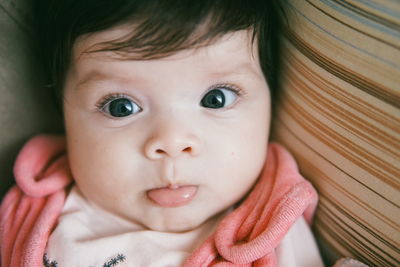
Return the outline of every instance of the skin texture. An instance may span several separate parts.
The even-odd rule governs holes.
[[[249,191],[261,172],[265,161],[270,121],[270,98],[268,86],[261,70],[255,45],[251,44],[248,31],[241,31],[226,35],[208,46],[181,51],[165,58],[148,60],[130,60],[118,58],[110,52],[82,53],[100,42],[110,40],[128,33],[128,28],[119,27],[79,38],[73,48],[72,63],[68,72],[64,92],[64,109],[69,161],[76,183],[87,200],[113,213],[153,230],[178,232],[190,230],[202,224],[208,219],[234,205]],[[194,185],[198,190],[190,203],[177,207],[161,207],[147,197],[148,190],[169,186],[175,186]],[[201,101],[205,94],[218,85],[230,86],[240,90],[240,94],[228,91],[229,105],[219,109],[212,109],[201,106]],[[108,114],[104,99],[114,99],[120,97],[127,98],[137,104],[139,112],[125,117],[116,118]]]

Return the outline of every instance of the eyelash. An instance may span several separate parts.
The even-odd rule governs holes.
[[[105,96],[97,103],[96,102],[96,106],[98,110],[102,110],[107,104],[116,99],[121,98],[125,98],[130,99],[132,98],[126,95],[127,94],[116,93],[112,93]]]
[[[206,93],[214,89],[221,88],[233,91],[235,93],[239,96],[240,96],[244,95],[244,91],[239,87],[233,84],[227,83],[221,83],[210,86],[206,91]]]

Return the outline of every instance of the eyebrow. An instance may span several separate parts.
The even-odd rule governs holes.
[[[235,66],[226,70],[217,71],[208,73],[206,74],[210,77],[227,77],[236,75],[240,75],[240,76],[248,74],[254,75],[258,77],[264,77],[263,73],[260,74],[253,69],[250,64],[246,62],[247,63],[242,63]],[[127,78],[115,76],[114,74],[112,75],[105,72],[96,69],[89,71],[89,73],[84,75],[81,81],[78,82],[76,88],[84,87],[84,85],[88,84],[94,81],[103,81],[107,80],[118,81],[122,82],[123,81],[127,81]],[[135,80],[141,80],[140,77],[134,77]],[[128,80],[134,80],[132,76],[130,76]],[[209,69],[205,68],[204,72],[207,72]]]
[[[263,73],[259,73],[254,70],[249,63],[245,62],[247,63],[242,63],[237,65],[232,68],[227,69],[229,70],[224,70],[213,72],[212,72],[208,75],[212,76],[221,77],[228,77],[234,75],[244,75],[249,74],[254,75],[258,77],[260,77],[260,75],[264,76],[264,74]],[[260,68],[261,70],[261,65]]]
[[[123,81],[124,79],[125,78],[117,77],[116,76],[97,70],[92,70],[87,74],[85,74],[81,80],[82,81],[79,81],[76,87],[77,88],[81,87],[94,81],[98,81],[111,80]]]

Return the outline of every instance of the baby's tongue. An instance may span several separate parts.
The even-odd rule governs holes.
[[[182,206],[187,204],[193,199],[197,192],[197,186],[181,186],[176,188],[170,187],[166,187],[154,189],[147,191],[147,197],[155,203],[163,207],[170,208],[175,207]]]

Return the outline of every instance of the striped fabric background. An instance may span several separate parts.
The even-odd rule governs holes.
[[[400,266],[400,93],[400,0],[288,0],[288,16],[291,29],[286,32],[284,40],[285,59],[283,68],[282,95],[278,117],[275,122],[274,138],[288,147],[298,161],[302,172],[316,187],[320,194],[320,203],[315,219],[314,229],[323,252],[329,265],[340,256],[350,256],[372,266]]]

